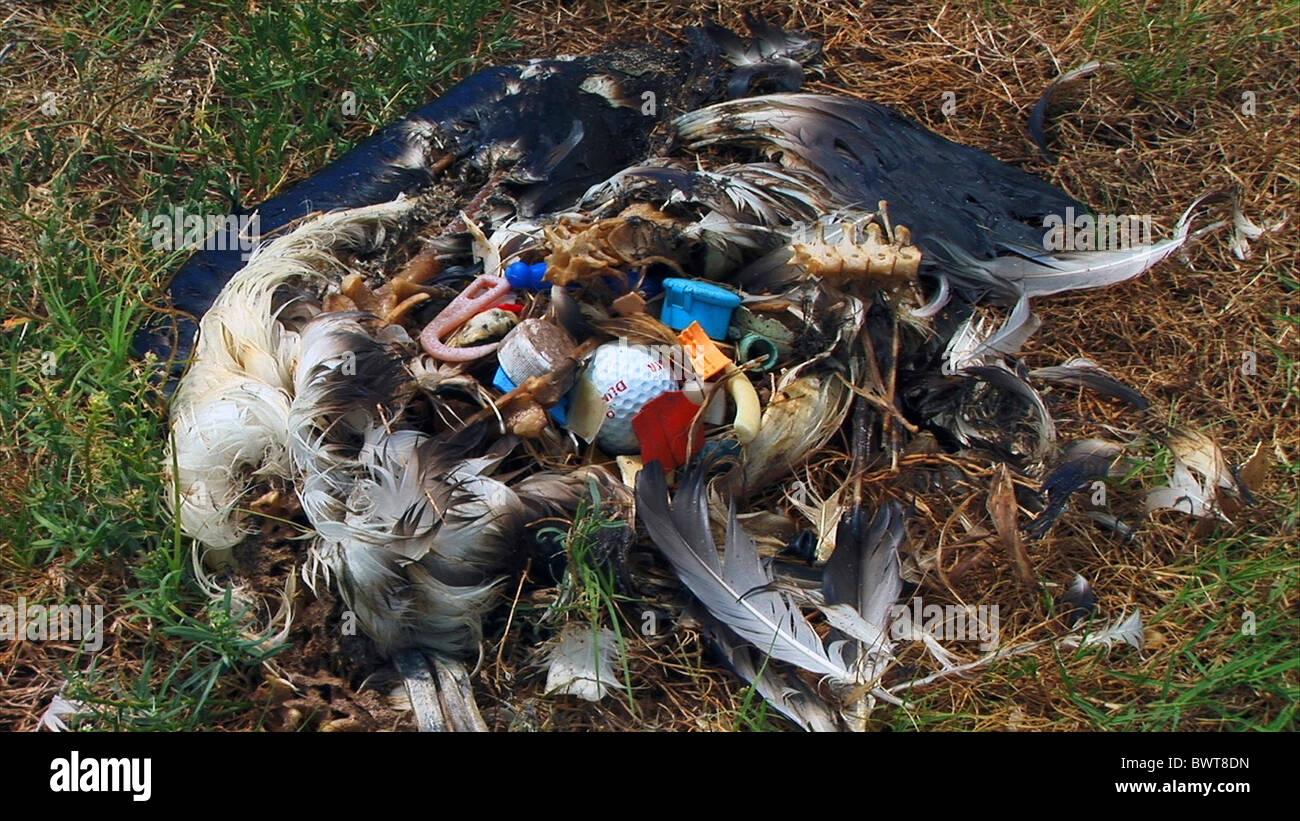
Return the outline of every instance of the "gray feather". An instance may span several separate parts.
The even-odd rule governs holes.
[[[852,606],[869,624],[887,631],[890,609],[902,592],[902,580],[899,574],[898,550],[905,538],[903,509],[898,502],[891,500],[881,507],[867,524],[867,512],[860,506],[855,506],[842,517],[837,530],[835,551],[825,566],[823,588],[827,602],[832,605],[845,604]]]
[[[1063,384],[1086,387],[1106,397],[1118,399],[1127,403],[1138,410],[1144,410],[1149,407],[1149,402],[1137,391],[1114,378],[1094,362],[1085,358],[1075,358],[1060,365],[1031,370],[1028,375],[1031,379]]]
[[[842,659],[832,658],[807,620],[787,596],[769,587],[772,579],[762,565],[757,549],[735,520],[734,503],[729,511],[724,558],[720,561],[708,524],[703,470],[697,466],[685,475],[670,510],[668,503],[666,481],[660,464],[652,462],[640,473],[637,486],[637,511],[655,544],[673,566],[680,579],[706,609],[740,637],[772,657],[837,681],[850,681],[854,676]]]
[[[1045,509],[1027,528],[1028,535],[1032,538],[1042,537],[1063,512],[1072,494],[1092,481],[1106,477],[1111,467],[1122,451],[1122,447],[1114,443],[1096,439],[1086,439],[1073,442],[1067,447],[1061,459],[1044,480],[1041,490],[1049,499]]]
[[[778,669],[764,658],[754,647],[744,642],[718,620],[698,609],[692,614],[701,623],[705,636],[709,638],[735,674],[748,683],[774,708],[788,719],[808,732],[837,732],[840,728],[834,713],[829,706],[798,678]]]
[[[1179,250],[1188,239],[1192,214],[1208,197],[1202,197],[1193,202],[1178,221],[1173,236],[1166,240],[1122,250],[1068,251],[1051,254],[1039,253],[1029,256],[1007,255],[984,261],[963,255],[952,270],[957,275],[976,273],[975,278],[1012,283],[1018,286],[1020,292],[1030,297],[1045,296],[1069,291],[1105,287],[1136,277]]]

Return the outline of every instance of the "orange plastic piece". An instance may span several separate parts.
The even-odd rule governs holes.
[[[702,379],[706,380],[721,372],[733,363],[708,336],[699,322],[694,321],[678,334],[678,338],[690,359],[696,374]]]

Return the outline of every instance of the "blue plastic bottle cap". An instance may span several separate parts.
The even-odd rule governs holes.
[[[549,288],[550,284],[545,281],[547,267],[545,263],[538,263],[530,264],[522,262],[516,262],[506,265],[505,274],[507,280],[511,286],[518,289],[535,291]]]
[[[697,320],[711,339],[721,340],[725,338],[732,313],[742,300],[738,295],[726,289],[706,282],[676,278],[665,278],[663,282],[665,298],[660,320],[674,330],[682,330]]]

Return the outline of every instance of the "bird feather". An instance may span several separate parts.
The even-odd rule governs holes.
[[[879,508],[868,524],[868,514],[862,506],[856,505],[843,515],[837,527],[835,551],[825,566],[823,588],[827,602],[832,605],[848,605],[877,631],[874,642],[860,636],[859,641],[879,645],[885,642],[885,633],[888,628],[889,612],[902,590],[898,551],[905,538],[903,509],[899,503],[891,500]]]
[[[754,687],[755,691],[779,712],[807,732],[835,732],[840,730],[839,722],[830,707],[801,680],[770,663],[755,647],[743,641],[718,620],[694,606],[692,614],[701,624],[703,631],[735,674]]]
[[[615,666],[621,659],[621,647],[616,634],[608,628],[598,628],[587,625],[567,625],[550,649],[546,687],[546,695],[573,695],[591,702],[599,701],[607,695],[611,686],[622,688],[623,683],[616,674]]]
[[[1030,379],[1062,384],[1087,387],[1104,396],[1118,399],[1125,402],[1138,410],[1145,410],[1150,403],[1134,389],[1118,381],[1092,360],[1080,357],[1065,362],[1060,365],[1034,369],[1029,372]]]
[[[772,579],[762,565],[757,549],[735,520],[734,502],[729,512],[724,555],[721,562],[708,524],[703,468],[697,466],[686,474],[670,508],[663,469],[658,463],[652,463],[640,472],[637,485],[637,512],[652,539],[672,565],[682,581],[706,609],[740,637],[772,657],[841,683],[853,680],[854,675],[842,658],[829,655],[815,631],[787,595],[769,588]]]

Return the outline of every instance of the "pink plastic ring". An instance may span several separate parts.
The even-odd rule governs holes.
[[[509,282],[500,276],[484,275],[475,279],[440,312],[422,331],[419,338],[422,347],[426,353],[437,359],[448,362],[466,362],[488,355],[496,350],[500,343],[461,348],[449,347],[442,342],[444,336],[454,331],[470,318],[500,301],[511,289]]]

